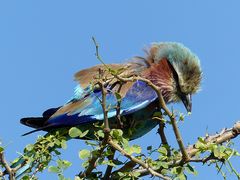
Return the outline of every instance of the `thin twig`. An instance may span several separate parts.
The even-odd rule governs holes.
[[[94,37],[92,37],[92,39],[94,43],[96,50],[95,49],[96,54],[95,52],[96,57],[107,69],[108,71],[110,69],[107,64],[105,64],[101,57],[99,53],[99,45]]]
[[[161,140],[163,146],[164,144],[167,148],[167,156],[171,156],[171,152],[170,147],[168,143],[167,139],[165,135],[164,129],[165,127],[165,123],[162,121],[159,122],[158,135],[159,133]]]
[[[107,92],[105,88],[104,87],[104,82],[100,81],[98,82],[100,83],[98,83],[101,89],[102,95],[101,105],[103,110],[104,118],[104,132],[107,132],[109,134],[110,131],[108,119],[108,111],[106,105],[106,96]]]
[[[120,114],[121,109],[121,105],[122,99],[118,99],[116,109],[116,114],[117,124],[118,128],[123,129],[123,124],[121,120],[121,112]],[[120,94],[121,89],[123,85],[121,82],[117,91],[118,94]]]
[[[113,148],[117,150],[123,155],[132,161],[133,161],[142,166],[142,167],[147,169],[151,175],[158,177],[165,180],[170,180],[172,179],[168,177],[161,174],[160,174],[152,169],[149,165],[138,159],[133,156],[132,156],[128,153],[122,148],[117,144],[115,143],[110,139],[108,142],[108,144],[110,144]]]
[[[212,152],[209,156],[202,158],[192,158],[187,161],[190,162],[200,162],[204,164],[211,160],[215,160],[223,162],[225,161],[225,159],[221,159],[217,157],[216,158]]]

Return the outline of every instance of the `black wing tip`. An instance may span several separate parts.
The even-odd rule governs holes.
[[[27,118],[22,118],[20,121],[21,124],[34,128],[39,129],[37,128],[41,128],[45,126],[45,122],[49,119],[42,117],[25,117]]]

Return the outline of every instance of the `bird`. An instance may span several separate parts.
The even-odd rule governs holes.
[[[158,95],[155,90],[142,80],[138,80],[133,82],[127,82],[123,83],[118,79],[114,77],[112,72],[117,72],[120,77],[128,77],[137,76],[148,80],[158,87],[166,104],[173,103],[182,102],[188,112],[192,112],[192,95],[199,92],[202,78],[202,72],[199,58],[189,49],[182,44],[177,42],[157,42],[152,44],[145,50],[146,54],[145,57],[136,57],[132,58],[125,63],[119,64],[100,64],[90,68],[79,71],[75,75],[75,79],[78,83],[70,100],[60,107],[47,109],[40,117],[29,117],[23,118],[19,121],[24,125],[35,129],[23,135],[27,135],[37,131],[45,131],[49,133],[53,132],[59,129],[69,129],[72,127],[76,127],[84,131],[89,130],[88,134],[83,138],[88,139],[95,139],[94,131],[96,131],[95,123],[103,123],[104,119],[104,115],[100,99],[102,98],[102,89],[97,86],[93,86],[93,82],[99,75],[102,70],[106,80],[104,87],[106,90],[106,107],[109,109],[107,113],[110,129],[120,128],[117,118],[116,107],[119,102],[119,98],[115,95],[118,94],[121,98],[119,114],[121,118],[122,124],[121,128],[124,136],[131,140],[139,138],[143,136],[154,128],[159,122],[152,119],[155,112],[159,111]]]
[[[113,71],[120,71],[121,77],[128,77],[132,75],[136,75],[149,80],[160,89],[163,97],[166,103],[177,102],[182,101],[188,112],[192,111],[192,95],[199,90],[202,77],[202,72],[199,58],[181,43],[171,42],[163,42],[159,43],[152,43],[146,52],[146,57],[135,57],[123,64],[110,64],[106,66]],[[103,97],[100,89],[96,87],[92,88],[91,82],[98,76],[99,70],[105,68],[106,64],[101,64],[90,68],[79,71],[75,75],[75,80],[79,83],[75,89],[74,95],[69,101],[62,106],[55,108],[51,108],[45,111],[41,117],[31,117],[23,118],[19,121],[25,125],[36,129],[25,134],[26,135],[38,131],[43,130],[47,132],[61,128],[69,128],[75,126],[81,129],[87,129],[92,130],[87,137],[94,140],[94,128],[93,124],[97,122],[103,122],[103,112],[100,100]],[[107,91],[106,100],[106,104],[108,108],[108,117],[111,128],[117,128],[116,111],[116,107],[118,100],[115,93],[119,93],[121,97],[120,114],[124,119],[122,131],[129,136],[128,139],[136,139],[146,134],[159,123],[156,121],[152,120],[153,115],[158,109],[158,97],[155,91],[144,82],[140,80],[123,84],[114,78],[111,73],[107,72],[106,76],[110,79],[106,86]],[[130,135],[128,134],[130,127],[134,132]]]

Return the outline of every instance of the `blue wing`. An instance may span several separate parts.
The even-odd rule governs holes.
[[[49,118],[45,124],[45,128],[46,127],[73,126],[80,125],[87,123],[96,121],[103,120],[103,112],[102,107],[100,101],[102,98],[101,91],[94,91],[87,95],[81,95],[81,98],[78,97],[78,100],[74,101],[74,99],[61,108],[54,114]],[[120,115],[125,115],[130,114],[148,106],[152,102],[157,99],[157,95],[155,91],[144,82],[142,81],[136,81],[132,86],[127,92],[125,96],[122,98]],[[108,109],[108,118],[114,117],[116,114],[117,99],[114,92],[109,90],[106,96],[106,106]]]

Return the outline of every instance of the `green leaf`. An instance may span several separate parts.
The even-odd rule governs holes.
[[[54,147],[55,143],[54,145],[54,142],[50,142],[48,145],[51,147]]]
[[[110,73],[116,75],[118,71],[117,71],[113,69],[110,68],[108,69]]]
[[[140,154],[142,149],[141,148],[141,147],[137,145],[133,145],[131,148],[131,151],[134,153]]]
[[[84,137],[88,134],[89,130],[87,130],[83,132],[79,135],[80,138]]]
[[[187,172],[196,176],[197,175],[197,171],[189,164],[187,164],[185,168]]]
[[[167,169],[162,169],[161,172],[163,175],[168,174],[170,174],[170,171]]]
[[[174,167],[171,169],[171,173],[176,175],[180,175],[182,172],[182,167],[178,166],[179,167]]]
[[[116,173],[121,177],[124,177],[126,175],[124,173],[120,172]]]
[[[66,160],[57,160],[57,164],[59,168],[64,169],[66,169],[72,165],[72,163]]]
[[[154,111],[153,117],[162,117],[162,113],[160,111],[156,111],[155,113]]]
[[[4,150],[4,148],[2,147],[0,147],[0,152],[1,154]]]
[[[69,131],[69,133],[70,137],[75,138],[81,135],[82,134],[81,130],[80,130],[77,128],[76,127],[72,127]]]
[[[121,94],[120,94],[117,92],[115,92],[115,96],[118,102],[120,102],[122,99]]]
[[[201,150],[205,148],[206,146],[206,145],[199,141],[195,144],[195,146],[196,148]]]
[[[206,143],[203,137],[198,137],[198,141],[204,144],[206,144]]]
[[[123,134],[123,131],[119,129],[113,129],[110,134],[111,134],[113,138],[118,139],[120,138],[118,137],[122,138]]]
[[[54,173],[59,173],[60,171],[60,169],[58,167],[54,166],[49,166],[48,171]]]
[[[117,159],[114,159],[112,160],[115,165],[123,165],[124,163]]]
[[[123,138],[122,140],[122,144],[124,149],[129,147],[129,141],[128,140]]]
[[[81,159],[85,159],[90,157],[90,151],[86,149],[84,149],[79,152],[79,156]]]
[[[116,166],[113,162],[112,160],[105,160],[100,163],[102,164],[106,164],[113,167],[117,167]]]
[[[137,172],[132,172],[132,176],[135,177],[137,177],[141,175],[141,173]]]
[[[61,155],[61,153],[57,150],[56,149],[52,151],[57,155]]]
[[[29,175],[23,175],[25,176],[20,179],[22,180],[30,180],[30,179]]]
[[[180,113],[179,118],[180,121],[184,121],[185,115],[182,113]]]
[[[152,151],[152,146],[148,146],[147,149],[148,151]]]
[[[89,162],[87,161],[86,161],[82,163],[82,167],[85,168],[88,166],[89,166]]]
[[[164,169],[168,169],[169,166],[168,165],[166,162],[161,162],[160,166],[161,164],[161,168],[162,166]]]
[[[62,174],[58,174],[58,180],[65,180],[65,178]]]
[[[219,149],[217,148],[216,147],[213,151],[215,157],[219,157],[220,155]]]
[[[159,148],[158,151],[160,153],[164,156],[167,156],[168,151],[167,153],[167,148],[162,146],[162,147]]]
[[[64,149],[68,148],[67,147],[66,140],[62,140],[61,143],[61,147]]]
[[[130,146],[126,146],[125,148],[124,146],[124,149],[127,153],[131,155],[133,153],[131,147]]]
[[[179,180],[186,180],[187,179],[185,174],[182,173],[177,176]]]
[[[84,180],[78,176],[76,176],[75,175],[74,180]]]
[[[97,133],[98,137],[104,138],[104,134],[103,130],[98,130]]]
[[[80,176],[76,176],[75,175],[74,180],[83,180],[83,178],[78,177]]]
[[[33,144],[29,144],[26,146],[26,150],[29,151],[33,150],[34,146]]]

